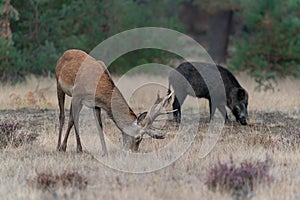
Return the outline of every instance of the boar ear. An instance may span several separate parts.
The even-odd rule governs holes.
[[[239,88],[237,92],[237,96],[239,101],[245,100],[247,95],[247,93],[244,89],[240,88]]]

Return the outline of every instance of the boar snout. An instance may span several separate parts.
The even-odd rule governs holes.
[[[243,117],[238,120],[241,125],[247,125],[247,122],[246,117]]]
[[[233,113],[236,118],[236,121],[240,123],[242,125],[247,125],[247,112],[246,108],[240,105],[241,106],[235,106],[233,110]],[[244,109],[241,109],[242,108]]]

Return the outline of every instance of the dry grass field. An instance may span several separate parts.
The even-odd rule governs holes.
[[[76,152],[76,143],[73,130],[70,135],[67,152],[57,152],[56,147],[58,132],[58,109],[56,97],[56,87],[54,79],[30,77],[26,83],[14,85],[0,85],[0,122],[7,121],[18,122],[22,127],[17,131],[24,134],[38,134],[37,140],[25,143],[16,147],[12,143],[0,148],[0,199],[156,199],[264,199],[300,199],[300,81],[290,79],[280,80],[274,92],[254,92],[255,82],[244,74],[237,76],[240,82],[249,93],[249,126],[241,126],[235,123],[229,125],[225,125],[213,150],[206,157],[201,158],[199,150],[209,124],[208,101],[189,98],[182,108],[186,111],[186,118],[191,127],[196,129],[197,133],[187,151],[174,162],[159,170],[147,173],[127,173],[108,167],[98,160],[95,155],[101,147],[100,141],[94,139],[96,128],[92,112],[89,108],[83,110],[80,117],[80,128],[84,151],[81,155]],[[223,163],[229,163],[231,158],[238,165],[245,160],[256,161],[264,161],[268,156],[270,173],[274,181],[266,182],[255,182],[253,189],[243,196],[234,196],[233,191],[213,190],[206,185],[208,171],[219,161]],[[149,107],[156,95],[157,87],[145,86],[134,93],[134,97],[129,101],[136,112],[144,111]],[[152,152],[162,148],[172,142],[174,135],[179,134],[172,126],[159,131],[168,133],[167,138],[163,140],[144,139],[140,146],[140,153]],[[107,137],[116,147],[121,146],[121,134],[111,121],[103,113],[104,131]],[[133,77],[127,80],[126,86],[138,85],[138,82],[150,77]],[[193,109],[196,100],[200,105],[200,123],[194,118]],[[67,176],[60,175],[67,172],[73,172],[78,175],[75,183]],[[119,159],[117,163],[122,164],[122,156],[115,155],[117,151],[112,151],[109,156]],[[147,164],[153,165],[149,159],[147,163],[134,163],[127,167],[132,168]],[[158,82],[167,83],[163,78],[157,78]],[[167,157],[156,155],[163,162]],[[176,148],[172,148],[173,153],[178,153]],[[165,92],[160,85],[161,93]],[[229,117],[233,120],[231,112]]]

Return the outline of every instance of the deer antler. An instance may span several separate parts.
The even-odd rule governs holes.
[[[163,111],[163,107],[164,108],[166,104],[168,99],[173,95],[173,92],[171,92],[171,93],[164,97],[165,98],[160,98],[159,93],[157,93],[157,98],[155,102],[150,108],[145,118],[146,122],[144,128],[149,128],[150,124],[151,126],[152,124],[158,116],[167,114],[175,112],[176,110],[167,111]]]
[[[143,137],[144,134],[146,134],[153,138],[158,139],[164,139],[165,137],[164,135],[158,134],[155,133],[150,130],[150,127],[159,115],[164,115],[175,112],[178,109],[169,111],[163,111],[163,109],[165,106],[168,100],[173,94],[173,92],[172,92],[163,98],[160,98],[159,93],[158,91],[157,96],[157,98],[155,102],[150,108],[147,113],[144,120],[145,120],[145,125],[144,123],[143,130],[145,130],[141,133],[142,134],[137,136],[138,138]],[[143,114],[145,114],[144,112]]]

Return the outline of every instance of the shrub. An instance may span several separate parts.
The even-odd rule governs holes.
[[[48,190],[56,186],[59,180],[59,176],[55,175],[51,174],[53,173],[47,172],[46,171],[44,172],[37,173],[36,177],[34,178],[32,183],[36,182],[35,183],[37,187],[44,190]]]
[[[73,188],[84,189],[86,188],[88,184],[88,180],[87,178],[76,171],[66,170],[65,170],[60,174],[53,174],[52,172],[46,171],[38,172],[35,177],[31,178],[28,179],[27,182],[29,185],[34,186],[40,189],[45,190],[49,190],[54,189],[60,186],[64,187],[62,188],[68,188],[66,187]]]
[[[80,189],[85,189],[88,183],[88,182],[87,178],[83,176],[76,171],[70,171],[66,170],[60,175],[60,179],[61,181],[63,186],[66,187],[76,187]]]
[[[4,122],[0,122],[0,148],[6,147],[9,143],[10,144],[15,147],[17,147],[25,143],[29,143],[35,140],[38,135],[33,133],[32,133],[27,134],[19,130],[23,127],[22,126],[20,123],[12,121],[2,121]]]
[[[254,0],[255,1],[242,0],[244,9],[243,13],[246,19],[244,31],[242,35],[242,39],[235,39],[236,52],[231,62],[231,68],[237,70],[246,70],[253,76],[258,84],[257,89],[274,89],[274,84],[276,84],[276,78],[279,77],[291,76],[300,77],[300,37],[299,33],[300,29],[300,21],[298,14],[300,3],[295,1],[290,1],[270,0],[264,1]]]
[[[254,189],[257,184],[264,183],[268,183],[272,182],[273,178],[269,173],[270,163],[270,158],[267,157],[265,161],[257,161],[245,160],[238,166],[234,163],[232,157],[229,163],[221,163],[220,161],[216,164],[208,171],[205,184],[211,189],[214,191],[218,189],[218,190],[222,192],[226,191],[231,192],[233,196],[238,196],[245,197],[249,195]]]
[[[20,80],[24,81],[25,79],[25,75],[23,67],[24,67],[25,63],[20,53],[14,46],[12,41],[6,40],[0,37],[0,63],[1,61],[0,68],[0,81],[13,82],[19,81]]]

